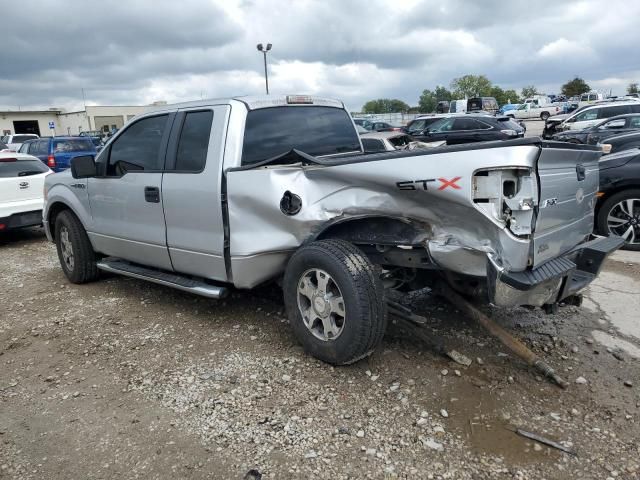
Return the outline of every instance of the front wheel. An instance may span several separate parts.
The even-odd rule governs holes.
[[[626,241],[622,249],[640,251],[640,189],[631,189],[614,194],[603,203],[598,213],[597,226],[599,233],[606,235],[616,235],[621,237]]]
[[[321,240],[299,248],[291,258],[286,268],[283,286],[285,304],[294,335],[308,353],[321,360],[334,365],[350,364],[371,354],[382,339],[386,328],[386,307],[383,287],[377,271],[366,255],[353,245],[342,240]]]
[[[85,230],[79,220],[72,212],[65,210],[56,217],[55,226],[55,240],[59,259],[62,269],[69,281],[78,284],[89,282],[97,279],[99,272],[96,265],[96,256]]]

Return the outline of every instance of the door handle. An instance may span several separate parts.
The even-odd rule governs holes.
[[[586,169],[582,164],[578,164],[576,167],[577,180],[579,181],[583,181],[586,177]]]
[[[160,192],[158,187],[154,187],[146,186],[144,187],[145,201],[152,203],[159,203],[160,201]]]

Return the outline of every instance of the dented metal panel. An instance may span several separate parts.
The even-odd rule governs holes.
[[[436,263],[442,262],[445,268],[461,273],[471,273],[466,263],[455,259],[455,251],[465,252],[464,258],[475,258],[473,274],[486,275],[486,254],[495,254],[510,271],[526,269],[530,243],[528,239],[518,238],[509,231],[504,221],[495,218],[478,208],[473,199],[473,176],[478,168],[500,168],[533,169],[540,149],[534,145],[517,145],[484,150],[449,151],[445,148],[443,152],[335,165],[307,165],[273,166],[227,172],[227,182],[231,261],[234,284],[240,288],[254,286],[257,276],[265,280],[280,273],[283,267],[281,252],[294,250],[330,221],[368,216],[389,216],[413,222],[424,229],[423,243]],[[299,196],[303,206],[296,215],[282,213],[279,205],[286,191]],[[278,261],[265,263],[263,255],[278,252]]]

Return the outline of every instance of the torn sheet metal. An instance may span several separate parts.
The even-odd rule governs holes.
[[[397,157],[327,166],[309,165],[274,166],[227,172],[227,182],[231,261],[235,286],[248,288],[280,273],[284,267],[288,254],[321,229],[330,221],[368,216],[383,216],[401,219],[419,225],[424,234],[421,240],[435,262],[443,264],[443,268],[459,273],[485,275],[487,253],[496,254],[510,270],[523,270],[527,265],[530,241],[516,236],[509,232],[504,221],[495,218],[478,208],[473,196],[473,176],[478,169],[505,168],[534,169],[540,148],[532,144],[481,150],[447,151],[421,156]],[[283,196],[287,191],[300,197],[303,206],[296,215],[282,213],[280,206]]]

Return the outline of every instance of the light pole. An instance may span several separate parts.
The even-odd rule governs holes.
[[[265,84],[266,88],[266,94],[269,94],[268,78],[267,67],[267,52],[271,50],[273,44],[269,43],[268,43],[265,48],[262,43],[261,43],[257,45],[257,50],[263,53],[264,61]]]

